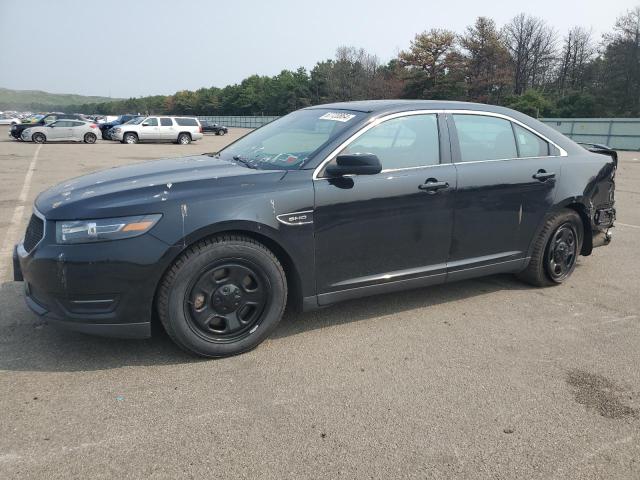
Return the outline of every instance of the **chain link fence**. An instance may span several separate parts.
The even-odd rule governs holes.
[[[229,127],[244,128],[258,128],[279,118],[278,116],[199,116],[198,119],[202,121],[203,120]]]
[[[640,118],[580,118],[576,119],[564,118],[548,118],[541,121],[577,142],[603,144],[615,149],[622,150],[640,150]]]

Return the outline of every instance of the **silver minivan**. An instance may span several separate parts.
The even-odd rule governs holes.
[[[122,143],[133,144],[140,142],[171,142],[181,144],[188,144],[203,137],[202,130],[199,120],[195,117],[161,116],[148,116],[132,120],[124,124],[117,126],[110,130],[110,135],[112,139]]]

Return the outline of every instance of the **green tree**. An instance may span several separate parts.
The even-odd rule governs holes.
[[[399,59],[407,74],[404,96],[408,97],[434,99],[442,99],[461,98],[464,93],[464,65],[463,58],[457,49],[455,32],[443,29],[432,29],[415,36],[410,45],[409,50],[400,52]]]
[[[474,25],[467,27],[465,34],[460,37],[460,44],[464,50],[464,63],[468,98],[473,101],[497,103],[501,100],[510,87],[511,83],[512,69],[509,52],[503,43],[494,21],[486,17],[478,17]]]

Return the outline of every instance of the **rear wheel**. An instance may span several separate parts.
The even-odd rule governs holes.
[[[130,144],[134,144],[138,143],[138,136],[134,133],[126,133],[123,137],[122,143]]]
[[[96,142],[97,138],[96,135],[90,132],[84,135],[84,142],[88,144],[92,144]]]
[[[186,250],[165,275],[159,288],[157,308],[160,319],[170,337],[182,348],[192,353],[207,357],[221,357],[238,354],[250,350],[265,340],[279,322],[286,304],[287,286],[284,272],[279,262],[272,252],[259,242],[245,236],[228,235],[202,241]]]
[[[580,216],[572,210],[563,209],[547,219],[543,228],[535,242],[530,262],[526,269],[517,276],[523,280],[535,286],[550,286],[562,283],[574,272],[578,256],[581,250],[584,230]]]
[[[190,143],[191,143],[191,137],[189,134],[185,133],[181,133],[178,137],[177,142],[182,145],[186,145]]]
[[[42,133],[36,133],[32,136],[32,140],[35,144],[36,143],[42,144],[46,142],[46,136]]]

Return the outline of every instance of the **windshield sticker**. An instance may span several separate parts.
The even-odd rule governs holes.
[[[329,112],[320,117],[321,120],[326,120],[342,122],[347,122],[356,116],[352,114],[351,114],[335,112]]]

